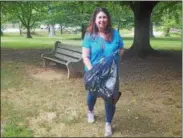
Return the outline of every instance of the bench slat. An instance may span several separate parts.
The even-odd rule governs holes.
[[[55,57],[51,56],[49,57],[47,56],[43,58],[48,59],[54,61],[58,63],[66,64],[67,62],[67,61],[63,59],[59,59]]]
[[[71,51],[75,53],[77,53],[81,54],[82,53],[81,48],[76,47],[75,46],[73,50],[71,47],[72,46],[64,45],[58,45],[57,48],[59,48]],[[67,46],[68,46],[68,47],[67,48]]]
[[[67,61],[71,61],[75,62],[79,60],[78,59],[64,55],[59,53],[55,53],[55,57],[59,58],[60,59],[66,60]]]
[[[58,47],[55,52],[58,53],[64,54],[65,55],[69,55],[70,57],[74,57],[78,59],[82,58],[81,57],[81,53],[76,52],[69,50],[71,49],[66,49],[59,47]]]

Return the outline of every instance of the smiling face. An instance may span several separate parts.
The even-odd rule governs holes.
[[[99,12],[96,16],[96,17],[95,21],[96,25],[97,26],[99,31],[104,31],[108,24],[108,19],[107,15],[103,12]]]

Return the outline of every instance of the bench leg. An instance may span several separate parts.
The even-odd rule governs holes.
[[[43,59],[43,67],[46,68],[49,64],[49,62],[47,60]]]
[[[73,69],[75,68],[69,67],[67,65],[68,74],[67,78],[70,79],[68,78],[73,78],[78,76],[79,72],[77,72]]]
[[[67,77],[69,80],[70,76],[70,70],[67,65],[68,74]]]

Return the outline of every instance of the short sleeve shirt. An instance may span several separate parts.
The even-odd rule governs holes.
[[[111,41],[110,42],[103,40],[105,39],[99,36],[92,37],[89,33],[85,34],[85,36],[83,42],[82,47],[88,48],[90,51],[89,59],[90,59],[92,65],[94,65],[98,63],[99,63],[99,62],[102,57],[106,57],[109,56],[118,49],[124,48],[123,47],[123,40],[119,33],[116,29],[113,29],[113,37]],[[119,58],[119,54],[117,58],[117,61]],[[86,70],[87,70],[86,66],[85,69]]]

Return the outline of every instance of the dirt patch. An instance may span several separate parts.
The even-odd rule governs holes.
[[[61,70],[50,68],[45,69],[43,68],[34,68],[32,71],[32,69],[28,71],[30,76],[31,76],[36,79],[41,80],[50,81],[55,80],[59,80],[63,79],[67,77],[67,73],[66,70],[62,69],[63,70],[59,69]]]
[[[44,72],[32,74],[33,77],[37,79],[50,81],[51,80],[55,80],[60,79],[66,76],[62,75],[64,74],[59,74],[58,72],[51,70],[47,70],[45,71],[44,69]]]
[[[26,67],[28,68],[26,69],[29,75],[34,78],[39,80],[48,81],[57,80],[66,79],[67,77],[67,70],[63,68],[61,70],[61,68],[59,69],[54,67],[50,68],[46,68],[36,67],[28,66],[30,67]]]
[[[96,122],[91,125],[87,123],[86,113],[86,92],[85,92],[82,78],[67,79],[67,71],[65,68],[54,66],[54,65],[48,68],[43,68],[40,63],[41,61],[40,55],[42,51],[31,50],[33,51],[6,51],[2,54],[3,58],[4,64],[11,64],[13,62],[23,62],[22,66],[25,67],[27,75],[32,77],[31,82],[26,78],[21,80],[21,88],[22,90],[14,88],[6,90],[2,93],[2,98],[11,101],[17,110],[22,110],[21,115],[22,113],[29,122],[30,127],[33,131],[35,136],[39,136],[44,137],[48,136],[63,137],[79,136],[102,137],[104,132],[105,112],[103,101],[99,98],[97,101],[95,108]],[[182,72],[181,54],[175,54],[174,57],[149,57],[143,60],[139,59],[126,59],[121,63],[120,78],[120,89],[122,95],[117,104],[115,116],[113,121],[114,137],[170,137],[181,136],[181,108]],[[17,59],[13,57],[19,56],[19,52],[22,56]],[[32,59],[32,55],[34,55],[35,59]],[[34,60],[34,65],[32,62]]]

